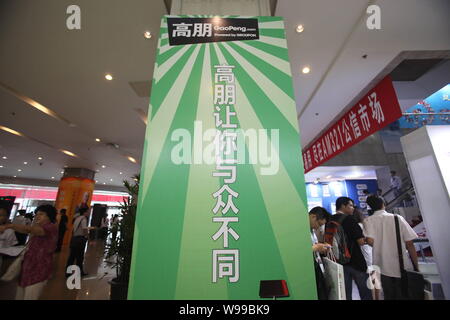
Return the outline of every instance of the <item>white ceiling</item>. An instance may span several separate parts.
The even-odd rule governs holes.
[[[450,21],[448,17],[450,10],[450,0],[381,0],[377,1],[349,0],[330,1],[326,0],[286,0],[278,2],[276,14],[285,17],[285,22],[298,111],[300,115],[299,122],[302,145],[306,146],[353,101],[364,92],[365,88],[403,51],[428,50],[450,50]],[[366,9],[369,4],[379,5],[381,9],[381,30],[369,30],[366,26]],[[303,65],[310,65],[312,72],[306,76],[300,72]],[[294,31],[297,24],[305,25],[305,31],[299,34]],[[361,57],[367,53],[367,60]]]
[[[121,179],[139,172],[141,166],[126,159],[128,155],[140,160],[143,147],[145,125],[134,108],[148,109],[148,98],[139,98],[127,82],[152,79],[154,59],[161,16],[166,13],[163,1],[134,0],[130,2],[121,0],[34,1],[30,0],[3,0],[0,5],[0,81],[53,110],[59,115],[78,126],[73,128],[33,108],[4,90],[0,90],[0,124],[56,147],[76,153],[81,158],[73,158],[47,146],[0,131],[0,156],[6,155],[9,160],[0,160],[4,168],[0,168],[0,176],[14,176],[32,178],[49,179],[53,176],[60,177],[61,169],[66,165],[70,167],[82,167],[101,171],[95,176],[101,185],[122,185]],[[66,27],[66,7],[75,3],[81,7],[81,30],[69,31]],[[103,141],[116,143],[120,146],[119,150],[107,147],[102,143],[95,142],[96,137]],[[155,36],[147,41],[143,36],[144,30],[151,30]],[[115,81],[106,81],[103,76],[110,71],[115,76]],[[38,165],[37,156],[44,156],[43,166]],[[29,166],[23,166],[23,161],[29,161]],[[20,167],[23,171],[18,173]]]
[[[0,5],[0,82],[52,109],[60,116],[75,124],[74,128],[37,110],[0,88],[0,124],[21,132],[50,146],[0,131],[0,175],[11,177],[51,180],[52,175],[57,181],[64,166],[87,168],[100,171],[95,175],[101,186],[120,186],[123,177],[129,177],[140,170],[140,165],[131,163],[125,156],[131,155],[140,162],[143,146],[145,125],[136,109],[147,110],[148,98],[138,97],[128,82],[151,80],[160,19],[166,12],[164,0],[79,0],[75,1],[63,0],[1,0]],[[305,147],[403,50],[450,50],[449,24],[450,0],[390,0],[370,1],[380,5],[382,12],[382,30],[370,31],[365,26],[365,9],[369,2],[360,0],[278,0],[276,15],[284,16],[292,68],[302,142]],[[75,3],[81,7],[82,30],[69,31],[66,27],[66,7]],[[57,149],[66,149],[77,154],[80,158],[73,158],[62,153]],[[300,71],[303,65],[311,66],[311,74],[303,75]],[[147,41],[142,35],[145,30],[153,31],[153,38]],[[304,23],[305,30],[302,34],[295,33],[295,26]],[[103,142],[114,142],[121,147],[117,150],[106,146]],[[114,76],[114,81],[104,81],[104,75],[110,71]],[[43,157],[42,166],[37,159],[38,155]],[[95,138],[102,138],[102,143],[95,142]],[[360,58],[367,53],[368,59]]]

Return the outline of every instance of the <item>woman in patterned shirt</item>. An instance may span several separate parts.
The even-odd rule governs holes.
[[[52,205],[42,205],[35,210],[36,214],[33,225],[24,225],[8,224],[0,227],[0,232],[7,229],[12,229],[17,232],[31,235],[22,265],[21,272],[19,278],[19,285],[17,289],[16,300],[36,300],[40,298],[41,293],[52,273],[53,255],[56,248],[58,236],[58,229],[56,223],[56,219],[57,211]]]

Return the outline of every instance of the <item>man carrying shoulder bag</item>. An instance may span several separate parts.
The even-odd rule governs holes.
[[[410,299],[419,300],[424,299],[424,278],[419,272],[417,254],[413,242],[418,236],[403,217],[386,212],[384,202],[380,197],[373,195],[368,197],[366,201],[372,210],[371,211],[368,218],[364,220],[365,229],[368,244],[373,247],[373,265],[380,267],[381,277],[381,282],[385,300],[403,300]]]
[[[85,246],[88,238],[88,231],[89,233],[88,222],[89,210],[86,206],[79,209],[80,215],[76,217],[74,221],[73,228],[72,236],[70,244],[70,254],[67,263],[66,268],[72,265],[76,262],[80,269],[81,275],[84,276],[88,274],[84,272],[83,266]]]

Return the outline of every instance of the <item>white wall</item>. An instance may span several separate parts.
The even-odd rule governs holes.
[[[425,126],[401,138],[404,151],[420,208],[440,276],[444,293],[447,299],[450,299],[450,252],[449,248],[450,240],[450,234],[449,230],[450,222],[450,200],[449,196],[450,184],[450,145],[448,141],[450,137],[450,126]]]

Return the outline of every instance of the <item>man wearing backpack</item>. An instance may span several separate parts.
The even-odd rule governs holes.
[[[354,206],[353,200],[347,197],[341,197],[336,200],[336,214],[332,216],[325,229],[325,241],[333,246],[333,251],[336,257],[337,262],[343,265],[344,271],[346,294],[347,300],[352,300],[352,280],[354,280],[358,288],[361,300],[372,300],[372,293],[367,284],[368,275],[367,272],[367,265],[360,247],[366,244],[366,240],[360,227],[353,216]]]

